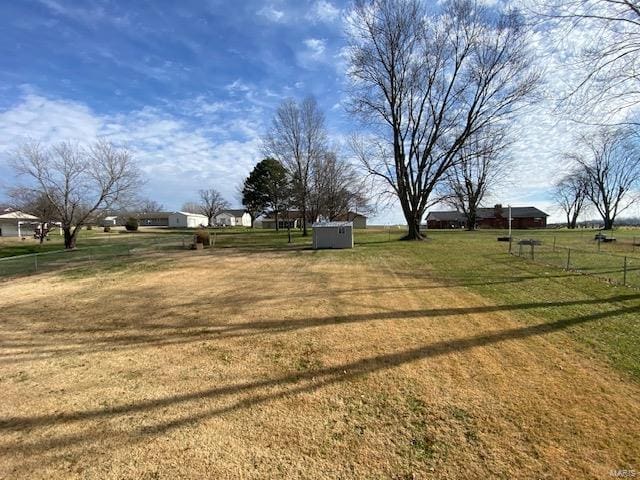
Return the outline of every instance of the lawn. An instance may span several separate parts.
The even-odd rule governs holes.
[[[432,232],[427,242],[398,242],[401,230],[359,232],[353,251],[312,251],[297,232],[289,245],[285,233],[217,231],[215,248],[203,251],[166,250],[116,265],[99,263],[0,282],[0,389],[0,478],[479,478],[608,478],[614,469],[640,469],[640,356],[640,292],[508,255],[494,233]]]

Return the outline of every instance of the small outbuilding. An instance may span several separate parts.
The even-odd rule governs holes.
[[[313,224],[313,249],[348,249],[353,248],[353,222],[324,222]]]
[[[208,218],[204,215],[186,212],[175,212],[170,214],[168,218],[168,226],[171,228],[195,228],[208,225]]]

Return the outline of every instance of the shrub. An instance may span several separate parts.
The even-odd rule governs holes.
[[[210,246],[211,244],[211,236],[209,231],[205,229],[201,228],[196,231],[194,235],[194,243],[201,243],[205,246]]]
[[[91,225],[87,225],[86,228],[86,230],[92,230],[93,228],[93,226]]]
[[[111,230],[110,226],[105,226],[103,230],[105,233],[109,233]]]
[[[127,231],[137,231],[139,226],[138,220],[135,217],[131,217],[127,219],[125,226],[125,227]]]

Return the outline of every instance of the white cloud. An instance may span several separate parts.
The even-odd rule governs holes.
[[[313,5],[310,11],[305,16],[307,20],[314,22],[322,21],[320,22],[330,23],[336,21],[340,16],[341,10],[326,0],[318,0]]]
[[[192,200],[199,188],[216,187],[230,202],[237,204],[236,189],[260,156],[260,140],[261,124],[247,120],[242,116],[229,115],[226,109],[222,112],[216,104],[200,97],[189,103],[189,109],[199,109],[216,118],[203,119],[201,125],[194,125],[183,119],[156,108],[147,108],[115,115],[99,115],[80,102],[50,99],[33,93],[27,93],[18,104],[0,113],[0,172],[4,170],[10,177],[11,173],[7,167],[2,165],[21,142],[32,139],[48,144],[64,140],[76,140],[84,144],[103,137],[130,148],[148,180],[144,194],[163,203],[169,208],[178,209],[184,201]]]
[[[54,0],[39,0],[41,4],[45,6],[55,15],[78,21],[90,26],[95,27],[101,22],[109,23],[117,27],[128,27],[131,23],[127,15],[118,15],[107,12],[102,6],[93,5],[89,8],[85,8],[78,6],[73,6]]]
[[[325,52],[326,46],[326,40],[320,39],[311,38],[303,40],[305,45],[309,50],[310,54],[314,57],[320,57]]]
[[[252,89],[251,85],[248,84],[244,82],[240,79],[236,79],[235,81],[230,84],[226,85],[225,88],[228,91],[234,93],[241,93],[251,91]]]
[[[280,22],[284,20],[284,11],[279,10],[272,6],[265,6],[257,12],[258,15],[263,17],[273,22]]]

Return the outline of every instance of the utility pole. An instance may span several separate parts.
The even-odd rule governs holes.
[[[512,232],[512,217],[511,210],[511,206],[509,203],[508,208],[508,213],[509,219],[508,217],[509,234],[509,238],[511,238]]]

